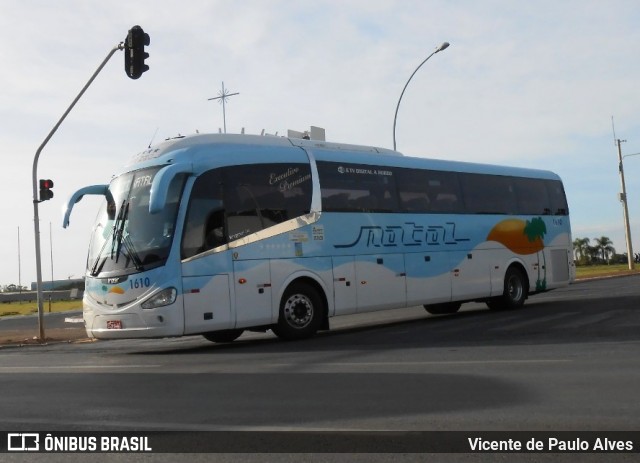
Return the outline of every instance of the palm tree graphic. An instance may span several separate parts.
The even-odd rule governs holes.
[[[543,267],[544,272],[542,281],[540,278],[540,267],[538,264],[538,274],[536,284],[536,291],[542,291],[546,289],[546,258],[544,252],[544,243],[543,239],[547,231],[545,223],[541,217],[539,217],[531,220],[532,221],[527,220],[523,232],[527,237],[528,241],[532,243],[538,239],[542,242],[541,250],[537,252],[542,252],[543,260]]]

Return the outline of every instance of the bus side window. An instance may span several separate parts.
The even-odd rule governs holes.
[[[197,178],[192,189],[187,212],[181,246],[181,258],[186,259],[225,243],[224,238],[216,243],[212,236],[208,236],[209,232],[214,233],[216,221],[222,220],[222,226],[224,231],[224,215],[222,202],[219,170],[212,170],[204,173]]]
[[[544,182],[537,179],[523,178],[513,178],[512,181],[515,188],[515,192],[518,206],[518,214],[529,215],[551,215],[551,204],[546,187]]]
[[[234,241],[307,213],[310,209],[312,191],[311,172],[308,164],[294,163],[255,164],[225,167],[221,169],[224,181],[224,200],[227,223],[226,231],[229,241]]]
[[[393,171],[386,167],[355,164],[345,164],[328,161],[319,161],[317,165],[321,184],[322,210],[332,212],[382,212],[387,213],[398,212],[398,200],[396,188],[396,183]]]
[[[464,213],[461,198],[461,193],[457,174],[453,172],[434,171],[423,169],[416,169],[396,168],[397,181],[401,210],[408,212],[435,213]]]
[[[551,204],[551,213],[554,215],[569,215],[569,210],[562,182],[555,180],[547,180],[545,181]]]
[[[489,175],[466,173],[459,174],[459,176],[466,208],[468,213],[477,214],[515,214],[517,211],[516,199],[510,177],[495,175]]]
[[[224,227],[224,210],[220,209],[211,212],[207,218],[204,230],[204,240],[203,238],[204,247],[203,251],[215,248],[226,243]]]

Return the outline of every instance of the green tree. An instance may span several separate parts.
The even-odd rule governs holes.
[[[603,261],[609,264],[609,255],[615,254],[615,248],[613,247],[613,243],[609,238],[605,236],[601,236],[600,238],[595,238],[594,240],[596,244],[595,248],[597,248],[602,257]]]
[[[581,264],[585,264],[588,260],[589,254],[590,238],[576,238],[573,242],[573,248],[574,252],[575,260]]]
[[[590,262],[595,263],[597,263],[600,252],[599,248],[597,246],[593,246],[589,245],[588,247],[587,245],[587,253],[589,257]]]

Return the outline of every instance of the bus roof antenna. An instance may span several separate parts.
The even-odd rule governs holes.
[[[148,148],[151,148],[153,142],[158,132],[159,128],[160,127],[157,127],[149,143]]]

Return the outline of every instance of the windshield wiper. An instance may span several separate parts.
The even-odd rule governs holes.
[[[144,269],[142,262],[136,249],[129,235],[123,238],[123,243],[125,251],[132,261],[137,271],[143,271]]]
[[[136,249],[128,233],[125,237],[125,225],[128,218],[130,207],[130,203],[124,200],[114,226],[114,233],[111,252],[111,258],[112,260],[115,251],[115,262],[117,263],[123,247],[124,248],[125,254],[131,260],[138,271],[144,270],[142,262]]]
[[[109,242],[109,240],[113,238],[115,227],[113,227],[109,235],[105,239],[97,255],[97,257],[91,269],[90,276],[97,276],[106,263],[107,258],[105,255],[103,258],[103,253],[106,247]]]
[[[124,228],[128,214],[129,209],[129,205],[124,199],[113,227],[113,236],[111,250],[111,258],[113,261],[115,251],[115,261],[117,264],[122,244]]]
[[[94,264],[91,270],[90,275],[93,276],[97,276],[103,268],[107,258],[105,257],[103,258],[99,255]],[[106,244],[106,241],[102,248],[103,250]]]

